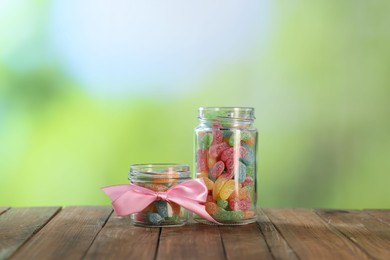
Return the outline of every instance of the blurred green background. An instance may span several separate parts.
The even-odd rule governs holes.
[[[197,107],[202,106],[253,106],[256,111],[256,125],[260,133],[258,156],[258,205],[266,207],[390,208],[390,1],[310,1],[306,0],[284,1],[113,1],[102,0],[94,1],[2,0],[0,4],[0,204],[13,206],[109,204],[109,199],[98,189],[103,186],[127,182],[127,172],[131,163],[172,162],[193,164],[193,129],[197,124]]]

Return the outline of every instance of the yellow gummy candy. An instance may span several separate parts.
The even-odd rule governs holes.
[[[207,177],[203,177],[203,179],[208,189],[209,190],[213,190],[214,184],[214,182],[208,178]]]
[[[214,184],[213,191],[213,199],[217,201],[218,195],[220,192],[223,186],[229,179],[225,178],[222,176],[218,177],[218,178]]]
[[[236,184],[234,180],[228,180],[223,186],[219,194],[219,196],[221,199],[226,200],[232,193],[235,189]]]

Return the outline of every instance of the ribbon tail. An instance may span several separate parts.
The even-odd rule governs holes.
[[[205,206],[196,201],[186,198],[179,198],[181,199],[173,198],[169,198],[169,201],[175,202],[176,203],[190,211],[199,215],[207,220],[216,224],[221,224],[211,217],[207,211],[205,210]]]

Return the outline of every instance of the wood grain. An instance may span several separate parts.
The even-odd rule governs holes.
[[[390,226],[382,222],[371,215],[364,211],[345,211],[323,210],[316,210],[316,213],[320,215],[325,221],[336,228],[360,247],[371,256],[377,259],[390,259]]]
[[[182,227],[176,228],[162,228],[160,238],[157,254],[157,259],[211,259],[225,259],[221,237],[217,226],[202,224],[196,224],[192,223]]]
[[[291,247],[295,252],[299,258],[306,259],[368,259],[369,257],[364,252],[338,231],[326,223],[317,215],[312,210],[300,209],[264,209],[264,211]]]
[[[97,236],[93,244],[84,259],[154,259],[158,243],[160,228],[148,228],[136,227],[131,224],[130,217],[119,217],[112,215],[107,223]]]
[[[10,208],[8,207],[0,207],[0,216],[2,214]]]
[[[294,260],[298,259],[295,253],[276,229],[270,220],[264,213],[261,209],[257,209],[257,214],[258,218],[257,223],[265,238],[269,248],[271,252],[275,259],[289,259]]]
[[[5,259],[11,255],[27,240],[35,233],[44,225],[48,222],[53,215],[61,208],[57,207],[38,207],[36,208],[12,208],[0,215],[0,259]]]
[[[256,223],[240,226],[221,226],[219,227],[227,259],[238,259],[245,256],[245,259],[273,259],[262,233]]]
[[[373,216],[382,222],[387,224],[390,225],[390,210],[382,210],[378,209],[376,210],[365,210],[367,213]]]
[[[23,246],[16,252],[12,259],[79,259],[83,257],[93,241],[96,235],[105,223],[112,211],[111,207],[90,207],[68,207],[59,212],[56,216]]]

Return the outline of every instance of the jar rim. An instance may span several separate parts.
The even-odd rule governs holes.
[[[224,120],[244,120],[253,121],[255,118],[254,112],[254,108],[252,107],[199,107],[199,112],[198,119],[209,120],[217,119]]]
[[[150,179],[190,179],[191,175],[190,168],[188,164],[166,163],[150,163],[148,164],[134,164],[130,166],[130,171],[128,177],[130,179],[137,180],[141,179],[145,180]]]

